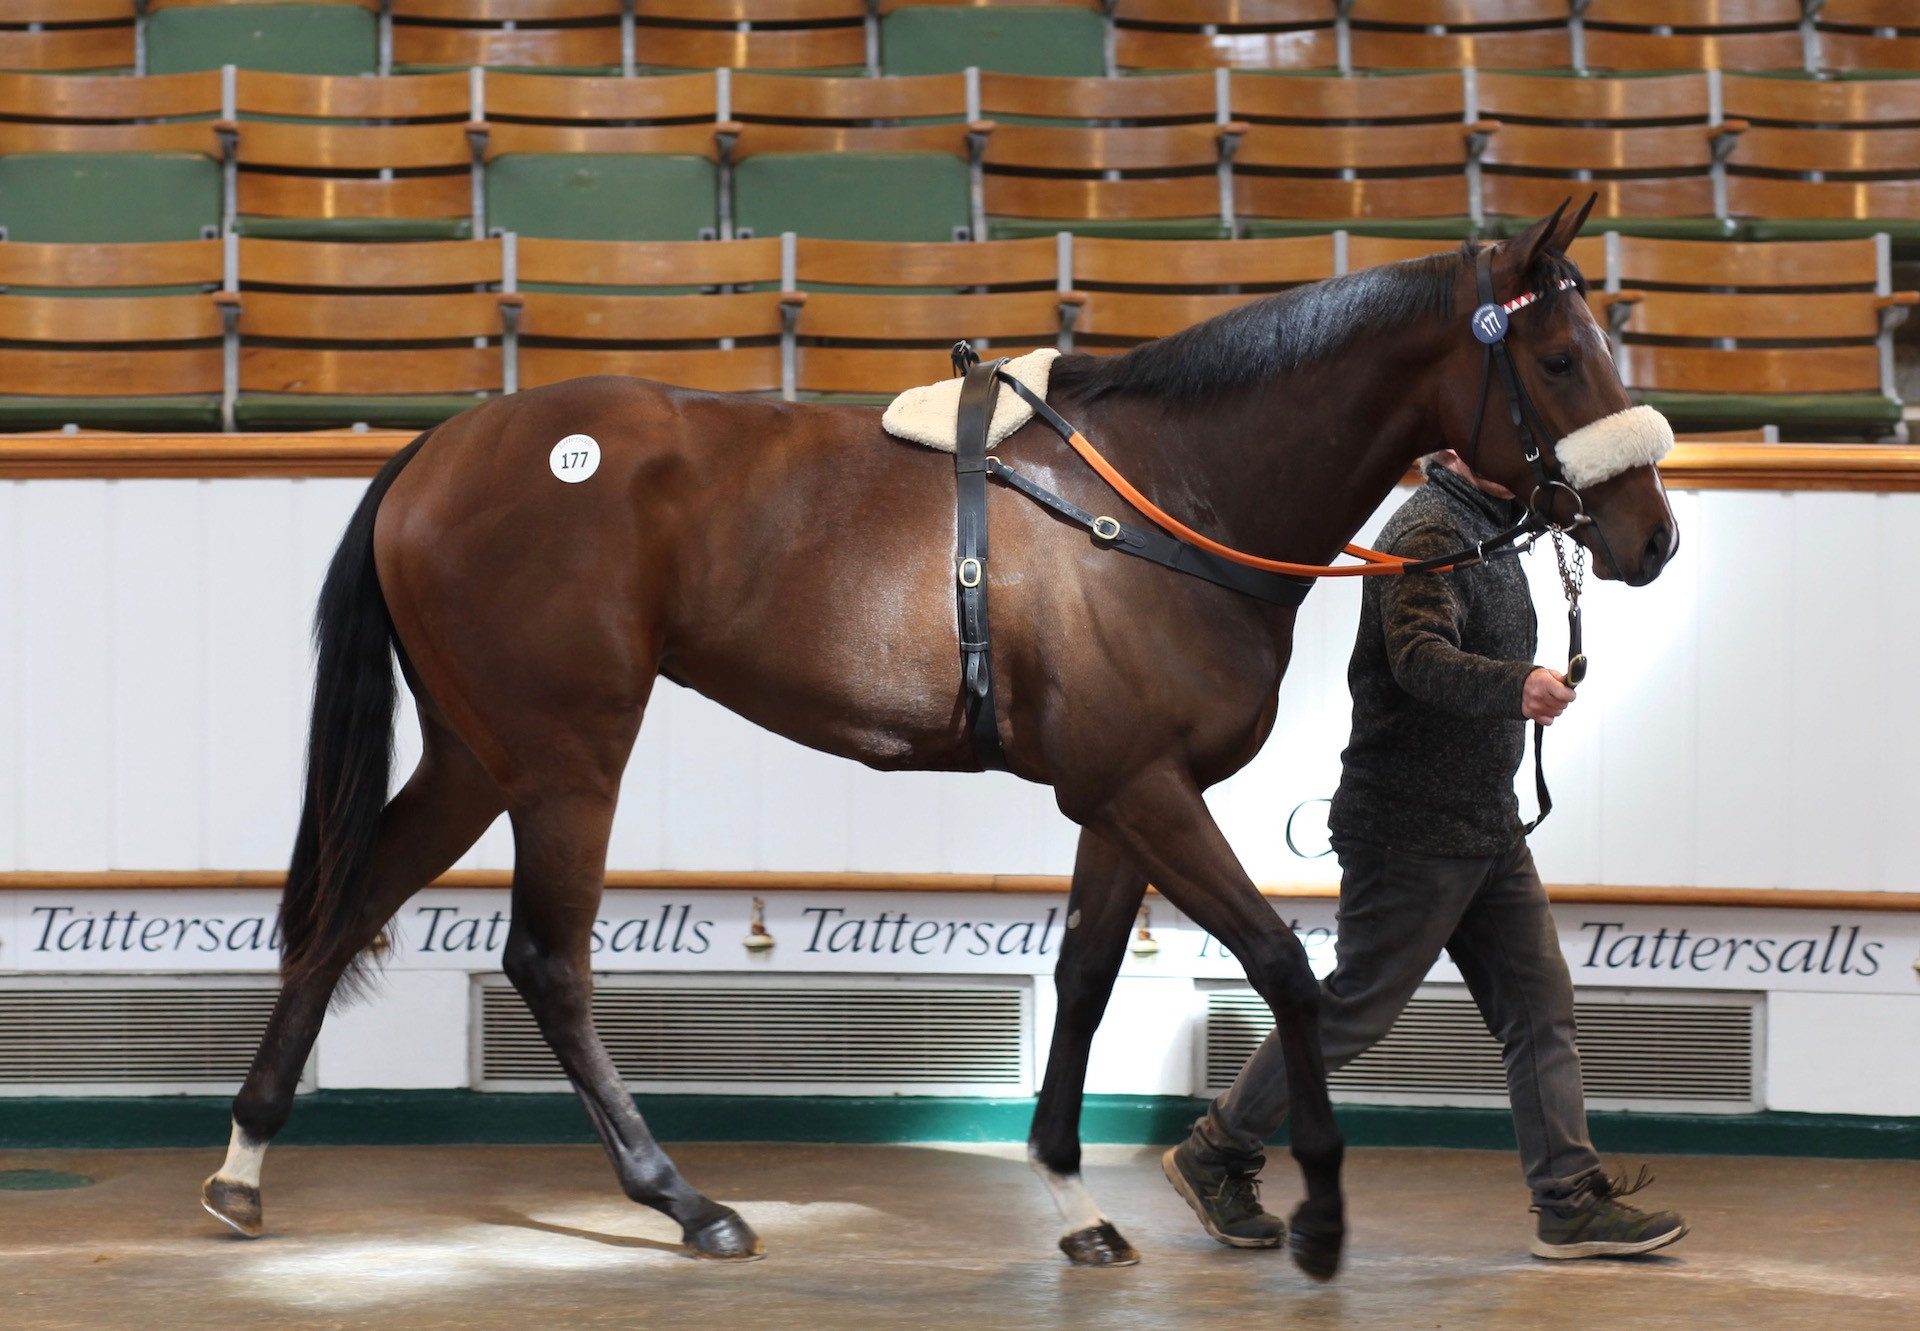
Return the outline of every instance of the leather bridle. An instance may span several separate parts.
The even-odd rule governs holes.
[[[1509,419],[1520,442],[1524,458],[1532,471],[1534,484],[1525,505],[1537,531],[1567,533],[1594,522],[1586,512],[1582,494],[1566,480],[1557,460],[1545,453],[1540,441],[1547,431],[1518,374],[1506,341],[1512,314],[1542,299],[1539,291],[1528,291],[1506,302],[1497,301],[1492,277],[1491,246],[1476,253],[1476,287],[1480,303],[1469,320],[1472,334],[1484,347],[1483,369],[1467,456],[1468,466],[1477,471],[1480,440],[1493,371],[1497,363],[1507,395]],[[1555,521],[1552,510],[1558,493],[1572,499],[1574,517],[1564,524]],[[1578,284],[1569,277],[1558,281],[1559,292],[1575,288]],[[1537,435],[1535,425],[1543,427]]]

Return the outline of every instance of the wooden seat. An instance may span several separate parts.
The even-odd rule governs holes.
[[[967,79],[959,74],[866,78],[806,77],[742,73],[732,76],[734,125],[721,126],[723,152],[731,165],[732,218],[737,233],[770,235],[791,230],[801,235],[854,240],[940,242],[976,234],[975,184],[981,155],[992,125],[968,119]]]
[[[782,241],[778,238],[714,242],[613,242],[524,238],[514,241],[520,286],[518,318],[518,384],[528,388],[589,374],[632,375],[710,391],[773,392],[782,389]]]
[[[220,226],[222,145],[214,124],[223,106],[218,72],[144,77],[23,74],[0,74],[0,224],[14,240],[123,241],[191,239]]]
[[[1825,289],[1849,289],[1869,293],[1885,276],[1877,245],[1870,239],[1799,243],[1697,242],[1622,236],[1609,242],[1612,253],[1611,272],[1623,285],[1639,289],[1708,292],[1735,290],[1785,292]]]
[[[984,160],[984,189],[991,234],[1004,237],[1051,232],[1065,227],[1084,232],[1117,230],[1168,237],[1218,237],[1231,233],[1224,188],[1225,162],[1244,127],[1224,122],[1214,78],[1205,74],[1117,79],[981,74],[981,110],[996,124]]]
[[[1608,287],[1628,294],[1616,308],[1615,335],[1622,377],[1631,390],[1688,428],[1710,429],[1771,424],[1787,426],[1796,438],[1846,436],[1888,437],[1899,432],[1902,409],[1893,381],[1891,332],[1920,294],[1893,292],[1885,240],[1714,243],[1609,235]]]
[[[392,63],[400,67],[548,67],[618,71],[626,67],[621,0],[391,0]]]
[[[503,245],[500,239],[414,242],[399,244],[339,243],[244,237],[238,241],[238,401],[235,418],[242,427],[290,427],[368,424],[421,429],[448,417],[505,388],[503,291]]]
[[[0,0],[0,70],[38,72],[131,70],[136,62],[137,45],[135,0]]]
[[[1571,66],[1572,54],[1569,7],[1565,0],[1354,0],[1349,13],[1352,69],[1437,68],[1527,69]]]
[[[230,206],[234,227],[243,234],[280,237],[449,238],[476,233],[470,81],[465,74],[413,75],[386,78],[294,75],[242,70],[236,73],[235,106],[239,120],[227,129],[235,168]]]
[[[1920,247],[1920,129],[1920,79],[1877,79],[1859,82],[1824,82],[1728,76],[1724,82],[1727,111],[1751,122],[1729,160],[1728,200],[1731,213],[1753,219],[1746,230],[1760,240],[1794,235],[1891,234],[1897,248],[1909,253]]]
[[[857,72],[869,67],[871,50],[868,10],[865,0],[637,0],[633,60],[642,68],[797,70],[838,69]]]
[[[1563,77],[1484,71],[1478,79],[1479,109],[1499,126],[1489,137],[1482,158],[1482,194],[1486,213],[1527,221],[1555,208],[1570,195],[1598,192],[1595,219],[1694,219],[1702,235],[1722,230],[1721,163],[1741,125],[1716,122],[1712,91],[1704,74],[1682,74],[1624,79]]]
[[[1075,350],[1095,351],[1164,336],[1273,292],[1335,275],[1337,243],[1331,235],[1191,242],[1165,247],[1160,242],[1098,237],[1075,237],[1071,249],[1071,283],[1085,298],[1073,326]]]
[[[1902,123],[1920,121],[1920,79],[1810,80],[1732,75],[1723,78],[1722,93],[1726,114],[1760,125],[1803,128],[1896,126]]]
[[[1339,61],[1336,0],[1119,0],[1113,10],[1114,61],[1117,68],[1151,70],[1226,68],[1281,70],[1337,68]]]
[[[714,134],[718,107],[717,82],[711,73],[616,79],[590,76],[489,72],[484,79],[485,159],[490,163],[515,154],[678,154],[715,158],[717,151]]]
[[[1215,121],[1223,113],[1214,76],[1204,73],[1108,78],[1084,78],[1006,74],[982,71],[979,82],[980,111],[989,118],[1007,117],[1082,126],[1094,124],[1154,124]]]
[[[802,237],[796,243],[794,279],[800,287],[825,288],[797,292],[794,389],[809,395],[884,399],[908,388],[950,376],[948,349],[957,340],[973,340],[983,356],[1014,355],[1060,342],[1064,314],[1078,299],[1064,288],[1057,242],[1051,237],[982,242],[895,244]]]
[[[1920,73],[1920,12],[1907,0],[1828,0],[1817,10],[1819,63],[1821,68],[1838,71],[1900,71]]]
[[[1431,240],[1412,237],[1377,236],[1358,234],[1348,237],[1348,272],[1432,255],[1458,249],[1439,244]],[[1605,241],[1600,235],[1582,234],[1569,247],[1567,253],[1597,291],[1602,286],[1606,271]]]
[[[903,122],[960,122],[968,118],[969,106],[966,76],[959,74],[864,77],[811,77],[803,79],[775,74],[740,72],[730,78],[730,112],[740,122],[762,124],[886,126]]]
[[[221,81],[217,71],[141,77],[0,73],[0,152],[185,152],[217,157],[220,151],[212,123],[222,110]]]
[[[223,276],[223,242],[212,239],[140,244],[83,244],[0,242],[0,408],[0,429],[58,428],[70,424],[101,428],[220,428],[223,385],[223,316],[215,295]],[[36,294],[16,294],[12,288],[32,288]]]
[[[1583,14],[1584,62],[1590,68],[1629,70],[1797,70],[1806,67],[1801,0],[1591,0]]]
[[[1254,236],[1331,230],[1338,227],[1411,228],[1423,234],[1462,236],[1472,225],[1468,167],[1472,135],[1486,127],[1465,125],[1465,83],[1458,71],[1390,77],[1279,77],[1235,72],[1230,79],[1232,115],[1250,126],[1234,157],[1235,205],[1247,233]]]

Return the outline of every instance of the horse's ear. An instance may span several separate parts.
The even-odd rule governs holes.
[[[1562,219],[1571,203],[1568,198],[1551,215],[1535,222],[1505,247],[1512,274],[1524,274],[1531,271],[1542,254],[1557,248],[1554,244]]]
[[[1565,253],[1577,239],[1597,202],[1598,194],[1594,191],[1588,198],[1575,215],[1561,226],[1552,244],[1554,252]]]

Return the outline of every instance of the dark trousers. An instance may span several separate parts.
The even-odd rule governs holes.
[[[1515,1129],[1526,1180],[1537,1201],[1553,1200],[1602,1167],[1588,1137],[1573,1010],[1573,989],[1547,899],[1524,840],[1506,853],[1489,859],[1419,856],[1351,842],[1336,845],[1343,872],[1337,920],[1336,966],[1325,982],[1319,1025],[1327,1067],[1334,1070],[1352,1060],[1385,1036],[1443,949],[1453,958],[1491,1032],[1501,1043]],[[1195,1135],[1217,1154],[1258,1154],[1284,1121],[1289,1099],[1280,1042],[1272,1033],[1195,1127]]]

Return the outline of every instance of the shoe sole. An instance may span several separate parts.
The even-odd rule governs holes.
[[[1683,1225],[1672,1231],[1635,1243],[1596,1241],[1557,1245],[1549,1244],[1536,1237],[1531,1241],[1530,1250],[1533,1256],[1550,1260],[1567,1260],[1608,1256],[1619,1257],[1645,1254],[1677,1242],[1688,1234],[1688,1228]]]
[[[1282,1246],[1286,1240],[1284,1233],[1270,1240],[1235,1237],[1222,1232],[1210,1221],[1202,1204],[1176,1165],[1175,1158],[1178,1147],[1168,1149],[1162,1156],[1162,1170],[1169,1183],[1195,1214],[1205,1232],[1219,1243],[1230,1247],[1246,1249],[1270,1249]]]

